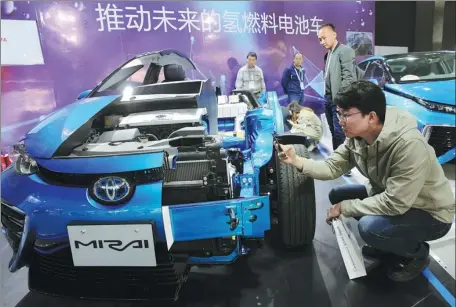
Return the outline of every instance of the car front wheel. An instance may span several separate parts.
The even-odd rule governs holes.
[[[286,164],[279,161],[278,156],[276,161],[277,177],[278,219],[281,232],[281,237],[284,245],[289,248],[296,248],[308,245],[312,243],[315,234],[316,222],[316,206],[314,180],[299,173],[295,167]],[[306,147],[301,144],[293,144],[297,155],[302,157],[309,158],[309,153]]]

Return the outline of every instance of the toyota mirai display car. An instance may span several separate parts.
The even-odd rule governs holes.
[[[29,289],[53,295],[102,299],[175,299],[192,266],[233,263],[237,258],[248,254],[251,247],[258,245],[273,224],[277,224],[282,245],[289,248],[303,247],[312,242],[315,231],[315,193],[313,180],[298,173],[295,168],[279,163],[274,142],[293,145],[299,155],[308,157],[305,136],[284,133],[283,118],[276,94],[270,91],[262,104],[248,91],[235,91],[231,94],[248,107],[242,124],[244,137],[218,135],[217,96],[218,91],[209,80],[188,80],[185,76],[186,71],[195,69],[194,63],[178,51],[164,50],[139,55],[122,65],[93,89],[82,92],[75,101],[50,115],[28,132],[15,147],[16,161],[2,173],[1,218],[2,230],[14,252],[9,264],[11,273],[28,266]]]
[[[455,51],[438,51],[436,52],[421,52],[370,57],[360,63],[359,67],[365,71],[364,78],[370,80],[382,87],[388,104],[406,110],[414,115],[417,119],[418,127],[435,151],[439,161],[442,164],[455,160],[456,154],[456,131],[455,127],[456,119],[455,90]]]

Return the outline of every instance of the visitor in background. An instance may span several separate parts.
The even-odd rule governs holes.
[[[322,125],[320,119],[314,112],[311,108],[301,106],[298,101],[293,101],[288,105],[288,109],[290,113],[290,119],[288,119],[288,123],[291,129],[290,130],[291,133],[303,134],[308,138],[308,142],[307,149],[311,151],[315,150],[323,134]]]
[[[261,68],[256,65],[257,59],[257,54],[254,52],[249,52],[247,56],[247,64],[240,68],[237,75],[236,84],[236,90],[247,90],[252,92],[255,96],[259,97],[260,93],[266,91],[265,82],[263,72]]]
[[[304,89],[305,71],[302,66],[303,62],[303,55],[300,53],[296,53],[293,60],[293,64],[289,67],[285,69],[283,73],[281,82],[284,92],[284,93],[288,95],[288,102],[290,103],[296,100],[300,105],[304,105]]]

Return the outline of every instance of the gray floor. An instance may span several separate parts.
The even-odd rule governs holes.
[[[329,182],[316,181],[317,201],[317,233],[312,247],[306,250],[292,253],[283,251],[275,247],[275,231],[268,232],[266,247],[228,267],[222,267],[194,270],[182,291],[178,306],[193,307],[248,307],[259,306],[282,307],[309,306],[328,307],[400,307],[433,307],[448,306],[424,276],[406,284],[395,284],[388,281],[380,270],[362,279],[354,281],[349,280],[331,228],[324,220],[329,203],[327,196],[332,186],[346,184],[343,179]],[[106,307],[110,306],[117,307],[165,307],[161,304],[143,303],[125,303],[99,302],[48,297],[33,293],[28,293],[25,269],[13,275],[8,272],[7,267],[11,253],[3,238],[0,238],[2,280],[0,296],[3,300],[3,307]],[[441,280],[447,288],[452,289],[454,296],[454,279]],[[438,265],[432,263],[431,270],[438,270]],[[354,220],[352,226],[356,227]]]

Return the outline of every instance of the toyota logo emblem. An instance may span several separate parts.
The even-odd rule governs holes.
[[[125,198],[129,196],[131,189],[130,185],[127,180],[119,177],[113,176],[103,177],[96,181],[93,187],[93,195],[97,198],[102,202],[109,203],[118,203],[125,199]]]

